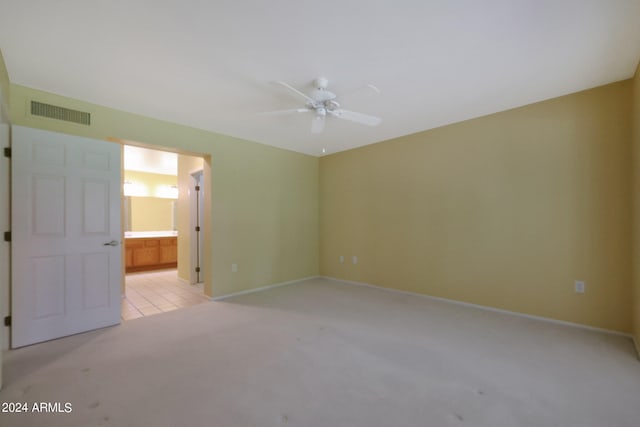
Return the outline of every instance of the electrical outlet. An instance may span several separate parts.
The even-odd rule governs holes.
[[[339,261],[340,263],[344,263],[344,256],[340,255],[339,257]]]
[[[357,256],[353,256],[352,259],[352,261],[354,265],[357,264],[358,260],[358,257]]]
[[[585,293],[585,282],[576,280],[574,283],[574,288],[576,293],[583,294]]]
[[[231,265],[231,271],[234,273],[238,272],[238,265],[234,263],[234,264]]]

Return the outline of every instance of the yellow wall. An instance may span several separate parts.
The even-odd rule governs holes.
[[[631,227],[630,180],[630,135],[631,81],[626,81],[325,157],[320,162],[321,249],[320,272],[324,275],[626,332],[631,331],[630,276]],[[575,279],[586,281],[586,294],[577,295],[573,288]],[[357,265],[350,262],[353,255],[358,256]],[[345,263],[339,263],[339,255],[345,256]]]
[[[177,208],[178,236],[178,276],[185,280],[190,281],[191,255],[191,211],[190,192],[193,191],[191,173],[203,169],[203,159],[196,157],[184,155],[178,155],[178,179],[179,195]],[[208,267],[204,264],[201,268],[205,269]]]
[[[632,258],[633,268],[633,329],[636,346],[640,357],[640,63],[633,79],[633,95],[632,122],[633,130],[632,134],[633,138],[633,180],[632,189],[633,211],[633,254]]]
[[[318,274],[318,159],[313,157],[206,131],[112,109],[12,84],[11,89],[11,113],[14,124],[102,139],[113,138],[139,142],[188,154],[202,154],[210,157],[205,166],[205,178],[211,187],[211,194],[206,197],[212,207],[205,218],[205,232],[210,238],[211,251],[205,250],[205,260],[211,268],[205,279],[213,295],[217,296]],[[92,113],[91,127],[27,115],[26,107],[31,99]],[[240,265],[237,273],[231,273],[231,263]]]
[[[162,197],[154,197],[154,195],[161,194],[163,189],[177,185],[177,176],[126,170],[124,172],[124,180],[139,186],[146,191],[147,196],[141,197],[131,196],[131,231],[162,231],[173,230],[173,199]]]
[[[0,51],[0,111],[0,119],[3,123],[8,121],[8,114],[10,102],[10,82],[9,77],[4,60],[1,50]]]
[[[173,207],[174,199],[148,197],[131,197],[131,231],[168,231],[173,230]]]

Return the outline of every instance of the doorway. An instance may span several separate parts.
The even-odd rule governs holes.
[[[199,177],[198,191],[202,194],[206,185],[203,181],[204,158],[197,156],[190,156],[126,143],[123,147],[123,186],[124,190],[123,217],[125,236],[125,250],[124,265],[126,273],[123,281],[122,320],[130,320],[164,312],[208,301],[208,297],[204,294],[202,260],[198,256],[202,251],[203,239],[201,234],[192,235],[193,209],[199,209],[195,214],[199,223],[205,214],[203,197],[192,206],[194,174]],[[194,281],[194,266],[198,267]]]
[[[10,206],[14,213],[11,227],[16,241],[13,245],[11,269],[3,269],[4,273],[12,272],[11,280],[2,292],[8,295],[11,290],[11,343],[4,336],[4,346],[13,348],[119,323],[122,319],[121,298],[125,292],[124,264],[126,259],[121,243],[124,239],[122,191],[125,180],[121,164],[123,148],[128,142],[113,138],[104,141],[18,126],[13,126],[12,161],[15,165],[31,162],[29,167],[21,166],[11,168],[12,172],[19,172],[12,181],[12,195]],[[189,166],[185,175],[190,181],[192,171],[203,170],[202,190],[209,194],[211,160],[208,156],[194,155],[199,162],[197,167]],[[210,197],[204,197],[202,246],[206,254],[210,252]],[[199,289],[202,300],[206,301],[211,294],[210,269],[204,264],[201,271],[204,281]],[[26,249],[22,253],[18,242],[27,242],[36,238],[53,242],[23,245]],[[183,264],[188,269],[182,284],[188,286],[189,262]],[[172,215],[177,223],[179,215],[189,221],[189,214],[181,215],[176,214]],[[189,248],[188,224],[183,235]],[[62,247],[69,249],[71,255],[59,254]],[[43,253],[47,248],[54,248],[57,252]],[[73,196],[63,197],[67,188]],[[0,307],[8,316],[9,307]],[[24,285],[9,288],[12,283],[19,283]],[[172,253],[170,247],[164,254]],[[35,268],[25,268],[35,263]],[[167,192],[178,190],[170,187]],[[87,247],[80,247],[86,240]],[[9,136],[6,131],[0,137]],[[179,253],[177,243],[174,252]],[[177,267],[174,274],[178,277]]]

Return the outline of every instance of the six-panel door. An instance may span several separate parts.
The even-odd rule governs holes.
[[[12,126],[12,347],[18,347],[119,323],[120,319],[121,248],[120,203],[120,146],[113,143],[17,126]]]

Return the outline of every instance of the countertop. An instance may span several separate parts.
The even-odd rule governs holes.
[[[178,234],[177,231],[173,231],[169,230],[170,231],[155,231],[125,232],[125,239],[146,238],[174,237],[177,237]]]

